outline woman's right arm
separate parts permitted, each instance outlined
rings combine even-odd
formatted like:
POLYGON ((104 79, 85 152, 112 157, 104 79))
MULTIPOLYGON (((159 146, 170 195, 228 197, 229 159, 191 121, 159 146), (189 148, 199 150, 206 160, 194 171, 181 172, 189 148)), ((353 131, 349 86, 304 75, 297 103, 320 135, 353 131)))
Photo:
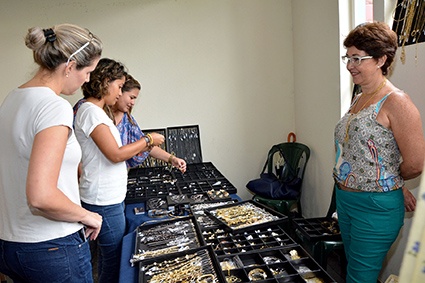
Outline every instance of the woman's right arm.
POLYGON ((38 133, 35 137, 30 157, 27 178, 26 194, 28 203, 34 214, 40 214, 47 218, 59 221, 74 222, 80 222, 86 226, 86 236, 90 235, 90 239, 95 239, 99 234, 102 222, 102 218, 99 214, 88 211, 70 200, 57 186, 61 166, 70 129, 65 126, 53 126, 38 133))
POLYGON ((157 133, 152 133, 153 144, 149 145, 143 138, 132 143, 119 147, 108 126, 104 124, 100 124, 91 132, 90 136, 104 155, 112 162, 116 163, 120 162, 125 161, 142 151, 146 151, 152 146, 157 146, 161 145, 164 141, 164 136, 157 133))

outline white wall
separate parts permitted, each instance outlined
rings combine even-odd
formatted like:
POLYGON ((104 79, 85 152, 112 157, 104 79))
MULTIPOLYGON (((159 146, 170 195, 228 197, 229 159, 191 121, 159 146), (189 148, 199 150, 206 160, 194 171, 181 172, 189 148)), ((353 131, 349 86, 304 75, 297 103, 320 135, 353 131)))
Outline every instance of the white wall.
POLYGON ((333 186, 332 171, 334 159, 333 133, 335 125, 340 117, 340 86, 339 82, 340 72, 338 12, 337 2, 333 0, 312 1, 308 0, 293 1, 293 25, 295 103, 295 113, 296 129, 299 141, 308 145, 311 150, 311 156, 306 171, 306 175, 303 185, 302 204, 304 217, 311 217, 325 216, 329 207, 333 186))
MULTIPOLYGON (((252 197, 245 189, 246 183, 259 175, 268 150, 274 144, 285 141, 288 133, 295 130, 291 0, 219 0, 181 0, 129 1, 105 0, 99 1, 59 0, 21 1, 1 0, 0 5, 1 63, 0 76, 2 80, 0 87, 0 103, 9 90, 26 81, 35 69, 30 50, 25 47, 23 40, 28 28, 37 25, 46 28, 58 23, 69 22, 87 27, 101 38, 104 44, 103 55, 122 61, 142 84, 143 89, 133 112, 142 128, 161 128, 172 126, 199 124, 204 161, 211 161, 238 189, 238 193, 245 199, 252 197)), ((67 98, 73 104, 82 94, 67 98)))

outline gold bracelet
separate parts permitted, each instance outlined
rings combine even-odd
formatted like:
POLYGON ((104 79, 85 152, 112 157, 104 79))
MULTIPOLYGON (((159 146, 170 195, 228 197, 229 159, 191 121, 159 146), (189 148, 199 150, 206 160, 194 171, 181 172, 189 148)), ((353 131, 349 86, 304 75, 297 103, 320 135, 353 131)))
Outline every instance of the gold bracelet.
POLYGON ((172 160, 173 160, 175 156, 172 154, 171 153, 168 159, 168 163, 172 164, 172 160))
POLYGON ((152 137, 150 133, 149 132, 146 136, 148 137, 149 141, 149 146, 152 146, 154 142, 152 137))
POLYGON ((198 278, 197 278, 196 282, 199 283, 206 283, 215 282, 215 276, 212 274, 204 274, 202 275, 198 278))

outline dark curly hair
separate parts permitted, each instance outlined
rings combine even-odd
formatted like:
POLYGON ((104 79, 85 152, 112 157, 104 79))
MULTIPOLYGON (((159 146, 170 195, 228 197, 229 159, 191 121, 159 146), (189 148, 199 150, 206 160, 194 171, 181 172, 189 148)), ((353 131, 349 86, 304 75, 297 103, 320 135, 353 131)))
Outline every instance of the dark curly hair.
POLYGON ((391 30, 387 24, 382 22, 372 22, 358 25, 357 27, 350 32, 344 41, 344 47, 348 48, 353 46, 360 50, 364 51, 369 55, 377 59, 385 55, 387 56, 387 60, 381 68, 383 74, 388 75, 388 70, 394 59, 398 45, 397 42, 397 36, 395 32, 391 30))
POLYGON ((90 75, 90 81, 83 84, 82 87, 84 98, 94 97, 100 100, 101 99, 108 94, 108 87, 110 82, 120 79, 127 76, 127 72, 125 66, 121 63, 111 59, 107 58, 102 58, 97 65, 94 71, 90 75))

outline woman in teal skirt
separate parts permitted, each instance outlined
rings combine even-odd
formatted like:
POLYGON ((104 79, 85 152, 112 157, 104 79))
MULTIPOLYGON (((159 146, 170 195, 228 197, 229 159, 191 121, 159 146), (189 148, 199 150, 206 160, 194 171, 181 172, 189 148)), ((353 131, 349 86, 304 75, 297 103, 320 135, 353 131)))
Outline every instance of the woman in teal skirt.
POLYGON ((335 180, 338 218, 347 259, 347 283, 376 283, 386 254, 397 237, 403 224, 405 210, 410 211, 414 209, 415 200, 411 193, 404 187, 404 180, 415 178, 421 174, 424 162, 425 147, 420 114, 408 95, 393 85, 386 77, 397 51, 397 36, 385 23, 375 22, 360 25, 350 32, 344 42, 346 54, 342 59, 353 78, 353 82, 361 87, 362 92, 355 96, 348 111, 335 126, 335 137, 336 159, 333 175, 335 180))

